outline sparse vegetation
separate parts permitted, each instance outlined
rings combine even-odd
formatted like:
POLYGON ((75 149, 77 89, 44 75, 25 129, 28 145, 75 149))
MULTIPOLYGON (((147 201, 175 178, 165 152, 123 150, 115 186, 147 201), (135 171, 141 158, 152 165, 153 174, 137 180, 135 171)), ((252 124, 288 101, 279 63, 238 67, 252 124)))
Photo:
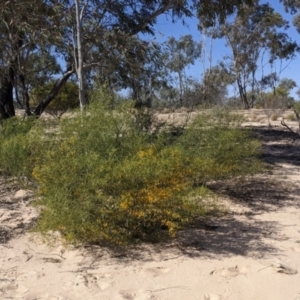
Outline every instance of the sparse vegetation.
POLYGON ((286 119, 289 121, 296 121, 297 120, 295 114, 289 114, 286 119))
POLYGON ((284 118, 282 119, 281 124, 291 132, 295 134, 299 137, 300 137, 300 102, 295 102, 293 105, 293 110, 294 114, 288 116, 288 120, 293 121, 297 121, 298 123, 298 129, 296 130, 292 129, 287 123, 286 125, 284 118))
POLYGON ((271 121, 277 121, 279 117, 277 114, 272 114, 271 117, 271 121))

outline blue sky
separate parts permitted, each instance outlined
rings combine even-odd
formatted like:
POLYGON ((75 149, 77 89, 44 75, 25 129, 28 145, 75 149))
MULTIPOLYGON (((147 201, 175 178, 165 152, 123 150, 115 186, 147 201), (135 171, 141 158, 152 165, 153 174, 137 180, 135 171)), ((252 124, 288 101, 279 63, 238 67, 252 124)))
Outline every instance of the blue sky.
MULTIPOLYGON (((157 23, 156 28, 157 32, 155 37, 156 41, 160 42, 165 40, 171 36, 178 38, 183 35, 190 34, 193 36, 195 41, 202 42, 202 36, 197 27, 198 21, 196 18, 192 18, 185 20, 187 25, 184 26, 181 21, 172 24, 171 18, 167 18, 164 16, 160 16, 157 23)), ((300 86, 300 52, 293 61, 283 62, 282 66, 285 67, 284 71, 280 74, 280 78, 291 78, 297 83, 298 87, 292 93, 295 97, 295 92, 300 86)), ((288 35, 296 42, 300 43, 300 35, 293 26, 292 21, 293 17, 289 14, 285 13, 283 5, 277 0, 270 2, 274 9, 283 15, 286 20, 290 22, 290 27, 287 31, 288 35)), ((226 54, 230 54, 230 50, 226 46, 224 40, 215 40, 213 43, 213 64, 215 64, 223 58, 226 54)), ((198 62, 187 70, 188 75, 192 76, 195 78, 200 79, 203 71, 202 64, 199 59, 198 62)), ((277 72, 281 68, 277 62, 276 66, 277 72)), ((266 69, 264 71, 266 75, 269 71, 266 69)), ((260 1, 264 3, 268 1, 260 1)))

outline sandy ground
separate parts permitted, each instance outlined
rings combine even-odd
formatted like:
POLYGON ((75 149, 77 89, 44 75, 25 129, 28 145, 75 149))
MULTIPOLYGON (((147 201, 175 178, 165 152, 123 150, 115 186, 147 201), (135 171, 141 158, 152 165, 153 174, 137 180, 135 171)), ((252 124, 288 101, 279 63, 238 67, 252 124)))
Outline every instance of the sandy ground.
POLYGON ((217 183, 212 182, 210 186, 219 196, 219 201, 227 207, 228 213, 223 217, 211 217, 197 222, 190 228, 180 232, 178 238, 169 244, 157 245, 143 245, 136 249, 114 251, 96 246, 76 248, 62 244, 58 234, 51 234, 51 245, 47 244, 39 234, 29 232, 28 228, 34 223, 38 215, 36 209, 30 206, 33 194, 2 178, 0 180, 0 299, 71 299, 127 299, 146 300, 151 299, 174 300, 178 299, 203 300, 300 300, 300 140, 295 140, 293 135, 279 127, 267 128, 259 120, 254 130, 254 134, 263 140, 263 157, 272 167, 271 173, 238 180, 217 183))

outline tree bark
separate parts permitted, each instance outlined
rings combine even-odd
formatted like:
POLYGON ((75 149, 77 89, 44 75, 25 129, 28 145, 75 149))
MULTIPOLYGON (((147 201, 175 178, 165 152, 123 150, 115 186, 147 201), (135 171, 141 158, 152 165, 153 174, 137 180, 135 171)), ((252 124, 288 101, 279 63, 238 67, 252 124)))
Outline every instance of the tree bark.
POLYGON ((83 14, 85 7, 84 5, 81 11, 80 10, 79 5, 79 1, 75 0, 76 18, 76 23, 77 47, 77 55, 78 59, 74 58, 76 62, 76 71, 78 79, 79 89, 79 98, 80 106, 81 110, 83 110, 87 104, 86 102, 84 86, 84 76, 83 63, 82 42, 82 32, 81 23, 83 14))
POLYGON ((25 112, 27 116, 30 116, 31 114, 30 106, 29 101, 30 100, 27 88, 26 88, 24 75, 22 74, 20 74, 19 77, 22 88, 23 103, 24 109, 25 107, 25 112))
POLYGON ((8 72, 2 76, 0 86, 0 109, 1 119, 7 119, 12 117, 15 116, 15 111, 13 101, 13 88, 14 76, 15 74, 13 66, 9 65, 8 72))
POLYGON ((245 109, 250 109, 250 107, 247 96, 245 86, 243 86, 242 82, 242 78, 241 80, 240 75, 238 75, 237 79, 237 83, 238 87, 241 100, 241 102, 242 102, 245 109))

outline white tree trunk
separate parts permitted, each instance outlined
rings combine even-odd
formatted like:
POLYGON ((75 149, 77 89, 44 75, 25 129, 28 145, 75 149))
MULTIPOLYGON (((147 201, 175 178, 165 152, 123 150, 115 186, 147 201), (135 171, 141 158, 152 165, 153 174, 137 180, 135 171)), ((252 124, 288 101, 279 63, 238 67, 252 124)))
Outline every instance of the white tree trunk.
POLYGON ((76 50, 74 54, 76 55, 77 53, 77 59, 75 56, 76 67, 76 71, 78 79, 79 89, 79 97, 80 107, 82 111, 85 107, 87 103, 86 102, 84 86, 84 76, 83 63, 82 42, 82 29, 81 25, 83 13, 85 6, 80 10, 79 0, 74 0, 75 4, 76 14, 76 27, 77 45, 76 50))

